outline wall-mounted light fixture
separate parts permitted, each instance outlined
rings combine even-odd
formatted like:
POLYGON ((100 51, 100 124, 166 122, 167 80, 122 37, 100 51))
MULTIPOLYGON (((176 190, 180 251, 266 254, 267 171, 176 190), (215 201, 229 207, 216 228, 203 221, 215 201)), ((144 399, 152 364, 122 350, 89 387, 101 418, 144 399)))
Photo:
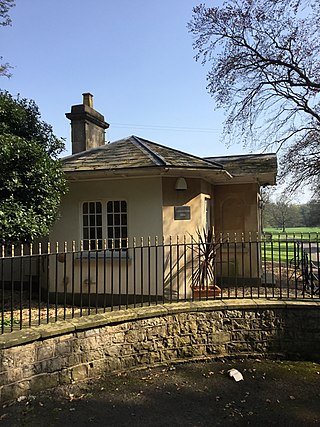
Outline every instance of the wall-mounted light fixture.
POLYGON ((188 186, 187 188, 187 183, 185 179, 186 178, 180 177, 176 180, 175 186, 175 190, 180 191, 182 191, 187 190, 188 186))

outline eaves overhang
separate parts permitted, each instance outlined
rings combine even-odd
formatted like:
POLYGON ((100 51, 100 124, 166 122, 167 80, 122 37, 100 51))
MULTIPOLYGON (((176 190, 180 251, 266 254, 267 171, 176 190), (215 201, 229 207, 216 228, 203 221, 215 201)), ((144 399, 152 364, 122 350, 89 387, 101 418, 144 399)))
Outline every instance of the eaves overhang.
POLYGON ((63 167, 67 180, 72 181, 88 181, 95 180, 124 179, 150 177, 154 177, 158 176, 162 177, 166 176, 170 177, 175 176, 177 177, 182 176, 186 178, 201 178, 206 180, 211 183, 221 183, 228 182, 233 179, 232 175, 227 171, 223 169, 205 168, 189 168, 176 166, 172 167, 165 166, 161 167, 147 167, 125 168, 101 169, 103 168, 92 169, 76 168, 78 169, 63 167))
POLYGON ((205 158, 206 160, 215 161, 221 164, 227 170, 231 173, 234 178, 233 183, 238 184, 253 183, 257 183, 261 186, 276 185, 277 173, 277 155, 274 153, 267 153, 263 154, 250 154, 226 156, 214 157, 205 158))

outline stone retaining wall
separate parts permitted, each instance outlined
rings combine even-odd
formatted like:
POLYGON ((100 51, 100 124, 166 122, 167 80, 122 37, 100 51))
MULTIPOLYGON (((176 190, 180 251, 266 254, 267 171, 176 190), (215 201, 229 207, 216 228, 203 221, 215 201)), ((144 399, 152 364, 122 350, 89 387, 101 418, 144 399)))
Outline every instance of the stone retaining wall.
POLYGON ((228 356, 279 355, 290 358, 299 358, 320 360, 320 302, 311 301, 295 302, 252 300, 233 301, 229 300, 171 304, 96 315, 37 327, 0 336, 0 398, 2 402, 9 401, 18 397, 44 389, 100 376, 104 373, 177 362, 187 360, 228 356))

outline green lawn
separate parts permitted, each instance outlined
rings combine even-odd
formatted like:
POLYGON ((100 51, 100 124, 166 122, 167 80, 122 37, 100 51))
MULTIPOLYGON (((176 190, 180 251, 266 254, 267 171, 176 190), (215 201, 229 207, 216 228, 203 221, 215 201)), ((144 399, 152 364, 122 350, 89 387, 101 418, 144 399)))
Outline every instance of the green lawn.
POLYGON ((297 259, 299 255, 299 249, 297 245, 292 242, 290 242, 283 240, 276 240, 274 241, 261 243, 262 257, 263 260, 271 261, 272 260, 276 262, 283 263, 289 263, 295 259, 297 259))
POLYGON ((320 227, 296 227, 294 228, 286 228, 286 231, 284 232, 279 228, 264 228, 263 232, 268 233, 272 233, 272 235, 276 236, 281 235, 279 236, 287 235, 291 237, 291 236, 295 235, 297 236, 304 235, 308 236, 309 234, 316 237, 317 234, 320 235, 320 227))
POLYGON ((273 228, 264 228, 263 232, 266 233, 272 233, 273 239, 278 239, 276 238, 285 239, 287 238, 290 239, 294 238, 306 240, 312 239, 311 240, 320 238, 320 227, 298 227, 296 228, 286 228, 286 231, 284 232, 283 233, 281 229, 273 228))
POLYGON ((297 228, 287 228, 284 234, 280 229, 272 228, 265 228, 263 233, 272 233, 272 239, 269 240, 269 236, 267 236, 267 241, 262 244, 262 258, 268 261, 274 260, 276 262, 289 263, 301 256, 301 246, 297 243, 293 242, 293 240, 298 241, 303 241, 304 248, 307 248, 308 242, 320 242, 320 227, 299 227, 297 228))

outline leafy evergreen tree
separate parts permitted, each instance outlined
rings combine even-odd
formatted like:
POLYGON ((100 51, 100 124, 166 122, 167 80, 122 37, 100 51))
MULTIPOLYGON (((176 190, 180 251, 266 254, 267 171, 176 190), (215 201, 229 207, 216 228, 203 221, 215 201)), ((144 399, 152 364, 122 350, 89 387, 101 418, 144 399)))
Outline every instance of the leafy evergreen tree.
POLYGON ((0 92, 0 161, 1 165, 0 172, 0 237, 4 242, 28 241, 48 234, 53 223, 57 216, 60 198, 66 191, 66 184, 60 161, 57 157, 64 147, 63 141, 55 136, 51 126, 41 120, 39 110, 34 102, 24 99, 14 99, 8 92, 0 92))

